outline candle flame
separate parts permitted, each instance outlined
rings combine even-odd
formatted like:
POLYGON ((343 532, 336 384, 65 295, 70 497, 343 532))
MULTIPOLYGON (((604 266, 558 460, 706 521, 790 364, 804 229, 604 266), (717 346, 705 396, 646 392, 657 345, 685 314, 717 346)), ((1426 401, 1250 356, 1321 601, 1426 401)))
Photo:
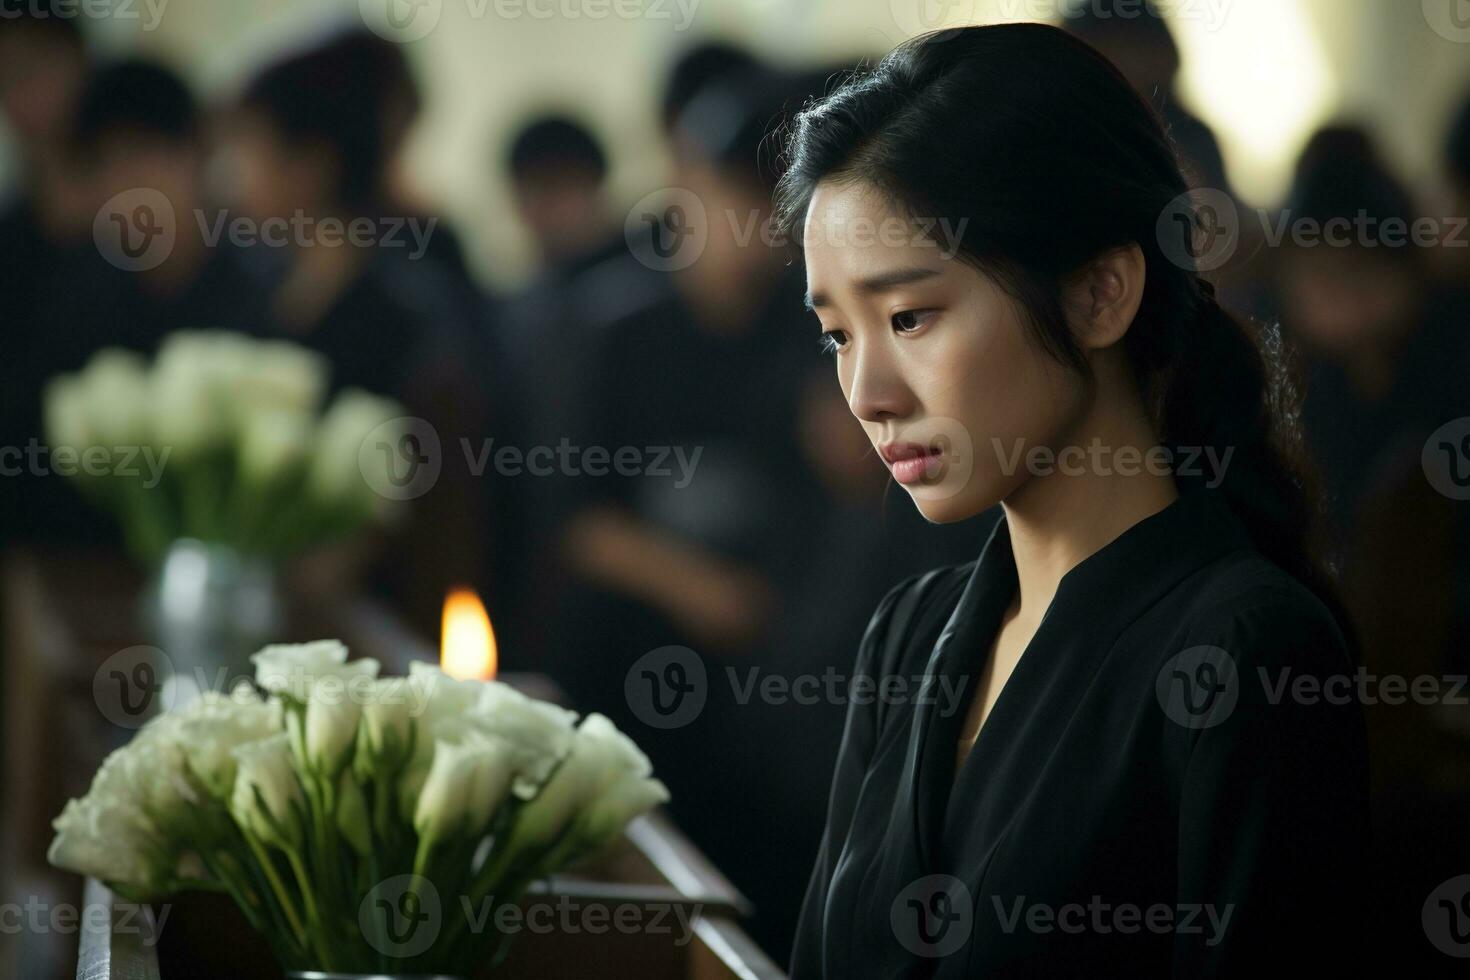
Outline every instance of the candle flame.
POLYGON ((498 651, 490 620, 483 604, 477 594, 471 589, 462 587, 451 590, 444 603, 442 623, 441 666, 445 673, 458 679, 493 680, 498 667, 498 651))

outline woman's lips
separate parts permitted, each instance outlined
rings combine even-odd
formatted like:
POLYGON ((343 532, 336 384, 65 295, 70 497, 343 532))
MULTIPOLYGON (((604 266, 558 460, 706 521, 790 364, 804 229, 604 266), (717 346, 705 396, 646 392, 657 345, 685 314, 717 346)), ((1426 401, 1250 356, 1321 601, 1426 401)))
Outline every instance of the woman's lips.
POLYGON ((913 450, 901 450, 885 455, 890 456, 888 465, 896 481, 904 485, 921 482, 937 473, 943 465, 943 450, 938 447, 921 448, 916 446, 913 450))

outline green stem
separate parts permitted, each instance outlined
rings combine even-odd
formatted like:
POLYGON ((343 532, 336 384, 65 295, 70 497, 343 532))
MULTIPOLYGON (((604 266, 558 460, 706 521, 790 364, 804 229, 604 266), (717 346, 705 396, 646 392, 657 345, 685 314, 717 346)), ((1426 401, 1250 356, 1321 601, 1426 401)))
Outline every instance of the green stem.
POLYGON ((307 944, 309 948, 318 947, 316 951, 323 971, 334 972, 332 945, 327 934, 328 930, 324 929, 319 909, 314 898, 311 880, 300 858, 294 850, 286 850, 285 854, 296 878, 305 902, 311 942, 307 944))
POLYGON ((304 950, 309 949, 306 931, 278 873, 269 855, 251 833, 244 831, 243 836, 255 857, 270 886, 295 937, 299 947, 304 950))

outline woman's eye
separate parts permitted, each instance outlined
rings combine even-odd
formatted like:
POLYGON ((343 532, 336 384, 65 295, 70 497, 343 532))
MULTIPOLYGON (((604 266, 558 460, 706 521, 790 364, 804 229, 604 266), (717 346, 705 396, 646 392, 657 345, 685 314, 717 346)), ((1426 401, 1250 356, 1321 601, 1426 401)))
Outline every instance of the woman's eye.
POLYGON ((901 332, 912 332, 925 324, 932 318, 936 311, 932 310, 918 309, 902 311, 893 314, 891 321, 894 327, 901 332))
POLYGON ((835 354, 845 345, 845 332, 838 330, 826 331, 821 334, 820 343, 821 349, 824 353, 835 354))

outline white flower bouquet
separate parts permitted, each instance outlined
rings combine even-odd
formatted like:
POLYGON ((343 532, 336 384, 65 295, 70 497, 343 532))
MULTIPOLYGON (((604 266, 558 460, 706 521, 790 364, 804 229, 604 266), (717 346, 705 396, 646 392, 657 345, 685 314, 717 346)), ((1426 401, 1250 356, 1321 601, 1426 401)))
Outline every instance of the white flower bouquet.
POLYGON ((255 683, 244 680, 228 695, 215 692, 150 720, 129 744, 106 757, 85 797, 70 800, 54 824, 51 864, 100 879, 125 899, 148 902, 190 888, 226 892, 269 943, 285 969, 351 973, 468 974, 473 966, 503 956, 510 936, 484 935, 468 921, 444 916, 422 940, 407 945, 394 930, 394 914, 419 919, 418 909, 438 905, 493 910, 518 901, 534 880, 597 855, 637 816, 669 798, 644 753, 602 715, 575 713, 523 695, 504 683, 457 680, 428 664, 414 663, 407 677, 380 678, 377 660, 347 660, 348 650, 336 640, 266 648, 254 655, 255 683))
POLYGON ((291 342, 258 340, 222 330, 179 331, 166 338, 152 364, 134 353, 113 347, 97 352, 80 372, 51 379, 43 396, 46 436, 54 469, 78 480, 84 494, 119 517, 131 552, 149 564, 158 561, 173 540, 187 538, 227 545, 244 555, 278 559, 346 534, 387 515, 390 500, 373 491, 390 479, 391 454, 361 451, 374 431, 388 446, 396 445, 393 426, 405 413, 394 401, 347 389, 322 413, 329 366, 321 356, 291 342))

